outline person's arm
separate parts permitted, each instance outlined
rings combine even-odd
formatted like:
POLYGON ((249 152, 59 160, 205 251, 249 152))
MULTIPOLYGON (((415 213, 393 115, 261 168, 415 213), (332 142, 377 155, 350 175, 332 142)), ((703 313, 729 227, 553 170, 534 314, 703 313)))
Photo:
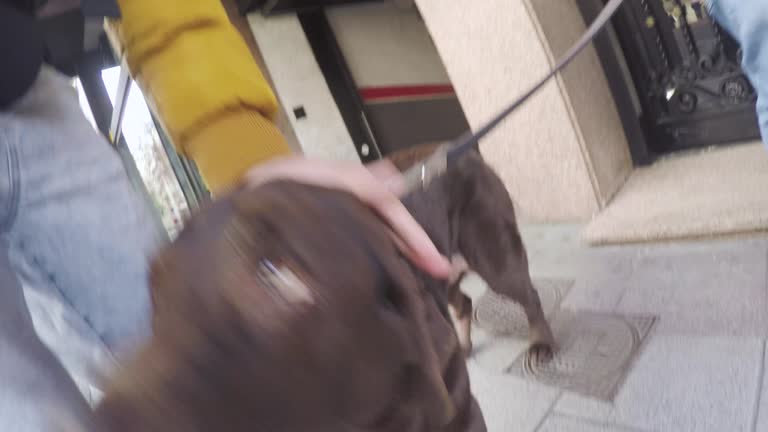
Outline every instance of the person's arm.
POLYGON ((132 74, 146 93, 179 152, 194 160, 211 192, 216 193, 237 183, 247 169, 275 156, 291 154, 290 148, 272 120, 277 110, 276 98, 237 30, 230 22, 220 0, 119 0, 122 16, 119 31, 125 54, 132 74))
POLYGON ((309 160, 304 158, 277 158, 290 154, 290 148, 270 119, 278 109, 275 97, 237 30, 231 24, 219 0, 119 0, 122 12, 120 37, 133 75, 139 82, 164 123, 179 151, 194 159, 213 193, 238 184, 244 179, 251 188, 279 178, 340 189, 352 193, 379 213, 391 225, 398 246, 416 265, 436 277, 445 278, 450 274, 450 263, 437 250, 427 235, 396 197, 402 192, 402 176, 386 161, 366 167, 359 163, 309 160))
POLYGON ((285 157, 275 159, 253 168, 245 175, 244 182, 247 187, 254 188, 266 183, 277 180, 289 180, 301 183, 336 189, 350 193, 374 210, 392 228, 392 239, 403 254, 415 265, 436 278, 447 279, 451 277, 452 267, 448 259, 440 253, 427 234, 410 213, 398 197, 407 191, 403 176, 387 158, 367 165, 349 161, 331 161, 315 160, 302 157, 285 157))
POLYGON ((0 64, 4 65, 0 69, 0 110, 8 108, 24 95, 34 83, 43 62, 44 48, 43 41, 32 16, 24 14, 5 4, 0 3, 0 64))

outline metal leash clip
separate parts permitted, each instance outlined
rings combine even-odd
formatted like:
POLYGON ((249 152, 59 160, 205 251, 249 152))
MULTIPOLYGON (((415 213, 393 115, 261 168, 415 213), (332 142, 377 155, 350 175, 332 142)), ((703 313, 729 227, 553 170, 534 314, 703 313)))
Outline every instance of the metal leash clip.
POLYGON ((448 156, 450 143, 444 143, 439 146, 430 156, 409 168, 403 174, 407 191, 412 192, 419 189, 423 190, 427 188, 432 181, 443 174, 448 169, 448 156))

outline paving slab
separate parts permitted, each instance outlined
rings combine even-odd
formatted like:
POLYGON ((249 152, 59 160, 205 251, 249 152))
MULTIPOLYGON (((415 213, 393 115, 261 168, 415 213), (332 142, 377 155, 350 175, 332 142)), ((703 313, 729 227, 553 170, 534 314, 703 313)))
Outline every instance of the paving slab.
POLYGON ((562 307, 577 309, 586 309, 612 311, 623 295, 625 288, 621 282, 625 280, 632 274, 634 262, 638 247, 619 247, 611 246, 592 248, 582 243, 580 237, 581 225, 557 224, 555 225, 526 225, 519 228, 528 253, 530 270, 532 278, 557 278, 574 280, 574 285, 562 303, 562 307))
POLYGON ((633 277, 636 257, 634 250, 629 249, 618 251, 594 251, 585 253, 587 256, 581 260, 581 267, 574 276, 573 286, 561 304, 561 308, 603 311, 613 311, 625 293, 627 288, 625 281, 633 277))
POLYGON ((554 414, 549 416, 539 428, 536 432, 645 432, 640 429, 628 428, 619 426, 602 424, 584 419, 564 416, 562 415, 554 414))
POLYGON ((748 235, 729 236, 698 240, 626 244, 622 246, 611 246, 618 249, 634 249, 641 254, 661 253, 678 254, 685 254, 693 252, 704 252, 716 250, 739 249, 759 247, 759 248, 768 246, 768 233, 756 233, 748 235))
POLYGON ((469 360, 468 365, 472 389, 484 414, 489 432, 533 432, 548 413, 559 394, 560 390, 548 387, 507 375, 492 373, 478 366, 474 360, 469 360))
POLYGON ((656 334, 651 339, 624 383, 613 403, 603 403, 566 392, 554 407, 554 412, 576 417, 586 418, 602 424, 619 424, 646 430, 678 432, 689 432, 751 431, 763 357, 763 340, 755 338, 697 337, 686 335, 664 335, 656 334))
POLYGON ((768 317, 766 301, 766 279, 768 248, 760 244, 712 244, 686 247, 644 249, 636 258, 631 275, 619 283, 624 286, 624 295, 617 307, 617 311, 625 313, 652 313, 660 316, 659 331, 711 336, 723 335, 763 337, 768 329, 768 317))
POLYGON ((559 224, 555 225, 526 225, 519 227, 528 256, 531 273, 541 277, 568 278, 573 276, 582 268, 581 261, 587 248, 579 239, 582 226, 570 224, 559 224))
MULTIPOLYGON (((764 372, 768 364, 763 344, 768 334, 768 237, 756 236, 697 242, 678 242, 589 248, 579 242, 579 226, 571 225, 522 226, 521 231, 527 248, 533 278, 570 278, 575 282, 559 306, 564 309, 655 315, 660 319, 612 403, 599 401, 504 374, 508 361, 526 349, 525 341, 490 335, 475 327, 475 354, 469 365, 474 388, 492 431, 526 431, 537 427, 538 432, 703 431, 768 431, 768 378, 764 372)), ((484 292, 482 281, 472 283, 476 300, 484 292)))
POLYGON ((505 374, 512 361, 517 358, 527 350, 529 346, 529 342, 525 339, 516 338, 494 335, 483 329, 476 326, 472 334, 473 348, 472 360, 476 363, 477 367, 493 374, 505 374))
POLYGON ((755 423, 754 431, 768 431, 768 378, 766 375, 766 368, 768 365, 768 350, 766 350, 764 344, 764 357, 763 368, 761 372, 762 377, 762 388, 759 396, 756 402, 755 423))

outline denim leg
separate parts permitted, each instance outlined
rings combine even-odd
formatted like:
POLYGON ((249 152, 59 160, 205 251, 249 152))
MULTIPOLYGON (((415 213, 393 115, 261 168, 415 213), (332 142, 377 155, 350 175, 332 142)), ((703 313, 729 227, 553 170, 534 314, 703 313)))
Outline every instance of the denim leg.
POLYGON ((11 110, 0 113, 0 228, 2 235, 0 254, 0 431, 41 432, 61 429, 62 422, 75 426, 74 430, 87 421, 88 408, 71 376, 75 377, 82 390, 92 389, 94 376, 87 373, 100 360, 112 361, 111 353, 138 343, 149 334, 149 308, 147 277, 148 259, 165 238, 153 210, 132 185, 118 155, 82 115, 76 93, 67 80, 50 69, 44 68, 29 93, 11 110))
POLYGON ((757 110, 763 142, 768 146, 768 0, 708 0, 709 9, 712 17, 735 38, 740 45, 743 52, 742 67, 758 94, 757 110))
POLYGON ((148 335, 150 306, 147 275, 149 259, 163 239, 154 210, 133 187, 118 154, 86 120, 80 108, 76 92, 66 79, 51 69, 43 68, 33 88, 11 112, 0 116, 0 129, 15 159, 14 216, 6 229, 12 265, 36 286, 52 286, 113 352, 129 349, 148 335))
POLYGON ((73 421, 79 424, 85 424, 89 417, 89 408, 72 379, 59 362, 40 340, 34 330, 30 316, 27 310, 21 286, 15 276, 9 262, 5 245, 0 246, 0 384, 0 430, 19 432, 45 432, 55 430, 54 424, 61 426, 60 421, 73 421))

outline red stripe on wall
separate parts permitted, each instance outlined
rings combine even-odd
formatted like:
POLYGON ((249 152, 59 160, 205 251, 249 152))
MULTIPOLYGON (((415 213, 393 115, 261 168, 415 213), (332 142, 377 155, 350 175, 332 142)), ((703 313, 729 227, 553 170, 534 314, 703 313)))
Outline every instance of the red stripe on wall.
POLYGON ((359 92, 363 100, 368 102, 388 99, 411 98, 422 98, 447 95, 452 95, 455 93, 453 87, 449 84, 444 85, 426 85, 404 86, 370 87, 359 88, 359 92))

